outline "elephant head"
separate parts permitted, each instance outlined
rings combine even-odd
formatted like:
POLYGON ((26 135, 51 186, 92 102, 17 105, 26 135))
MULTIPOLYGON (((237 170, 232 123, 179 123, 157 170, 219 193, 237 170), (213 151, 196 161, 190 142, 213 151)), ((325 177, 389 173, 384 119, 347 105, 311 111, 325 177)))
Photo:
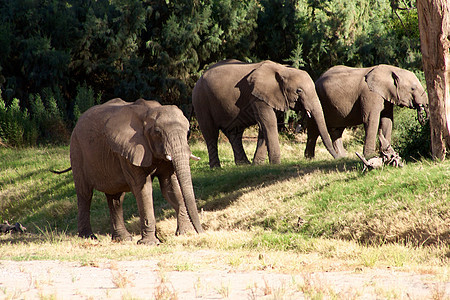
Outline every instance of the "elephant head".
POLYGON ((297 112, 302 110, 306 111, 307 115, 313 118, 317 124, 323 142, 329 152, 334 158, 339 157, 332 146, 332 142, 327 129, 321 104, 317 95, 313 81, 307 72, 294 68, 285 66, 269 61, 265 61, 247 77, 247 81, 251 88, 252 95, 265 102, 274 109, 284 111, 291 109, 297 112))
POLYGON ((118 153, 136 166, 145 167, 151 167, 155 162, 164 160, 172 163, 182 192, 186 208, 192 223, 195 229, 199 233, 203 231, 199 218, 192 184, 189 160, 192 156, 188 145, 187 138, 189 127, 189 123, 181 111, 175 106, 162 106, 157 102, 140 99, 130 105, 124 106, 106 122, 106 128, 105 132, 109 145, 114 152, 118 153))
POLYGON ((370 90, 379 94, 386 100, 396 105, 417 109, 418 121, 423 125, 425 123, 424 112, 428 117, 428 98, 426 93, 418 78, 410 71, 387 65, 380 65, 373 68, 365 75, 365 79, 370 90))

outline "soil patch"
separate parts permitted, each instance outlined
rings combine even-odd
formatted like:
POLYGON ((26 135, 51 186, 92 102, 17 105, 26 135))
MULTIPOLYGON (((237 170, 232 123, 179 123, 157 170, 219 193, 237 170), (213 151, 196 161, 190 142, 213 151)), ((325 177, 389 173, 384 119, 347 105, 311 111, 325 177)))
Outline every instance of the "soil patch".
MULTIPOLYGON (((269 269, 262 270, 235 271, 228 265, 222 265, 213 260, 210 266, 203 266, 197 270, 185 270, 175 271, 166 269, 159 259, 133 261, 107 261, 86 263, 55 261, 0 261, 0 299, 31 299, 51 297, 58 299, 121 299, 125 298, 134 299, 305 299, 321 296, 326 298, 335 297, 342 299, 450 299, 450 282, 439 282, 434 275, 419 274, 388 269, 365 269, 349 271, 311 272, 286 274, 276 273, 269 269)), ((202 259, 210 254, 201 251, 186 254, 198 256, 202 259)))

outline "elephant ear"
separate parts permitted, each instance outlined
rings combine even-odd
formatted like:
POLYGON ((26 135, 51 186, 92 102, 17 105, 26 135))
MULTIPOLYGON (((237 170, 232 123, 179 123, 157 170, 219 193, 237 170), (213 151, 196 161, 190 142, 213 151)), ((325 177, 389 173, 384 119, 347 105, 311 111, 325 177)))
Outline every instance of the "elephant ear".
POLYGON ((395 69, 389 66, 385 65, 379 65, 370 70, 365 76, 365 80, 368 86, 369 90, 378 94, 386 100, 394 104, 400 105, 400 97, 399 93, 400 79, 395 69))
POLYGON ((140 116, 142 112, 136 112, 136 105, 127 105, 116 110, 106 122, 105 127, 105 132, 106 138, 112 150, 128 160, 134 165, 144 167, 151 166, 152 162, 152 154, 146 137, 144 131, 145 124, 140 116))
POLYGON ((252 95, 265 102, 274 109, 283 111, 289 108, 288 100, 283 91, 283 82, 286 80, 282 74, 282 65, 267 61, 263 63, 248 76, 247 81, 250 86, 252 95))

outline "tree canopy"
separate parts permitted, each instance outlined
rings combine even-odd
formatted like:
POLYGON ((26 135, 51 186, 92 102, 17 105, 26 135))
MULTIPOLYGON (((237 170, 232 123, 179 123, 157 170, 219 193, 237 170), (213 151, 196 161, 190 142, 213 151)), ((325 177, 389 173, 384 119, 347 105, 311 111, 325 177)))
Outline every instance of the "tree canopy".
POLYGON ((267 59, 305 69, 315 79, 332 65, 367 66, 383 63, 391 64, 417 71, 421 70, 420 40, 417 28, 417 11, 398 8, 412 1, 403 1, 397 5, 397 1, 383 0, 87 0, 1 0, 0 5, 0 86, 3 100, 8 107, 15 98, 20 99, 20 107, 33 114, 32 102, 39 96, 45 109, 56 104, 60 112, 60 118, 68 124, 73 124, 78 114, 90 105, 116 97, 131 101, 140 97, 178 105, 184 110, 189 105, 191 91, 197 79, 209 65, 223 59, 233 58, 251 62, 267 59))

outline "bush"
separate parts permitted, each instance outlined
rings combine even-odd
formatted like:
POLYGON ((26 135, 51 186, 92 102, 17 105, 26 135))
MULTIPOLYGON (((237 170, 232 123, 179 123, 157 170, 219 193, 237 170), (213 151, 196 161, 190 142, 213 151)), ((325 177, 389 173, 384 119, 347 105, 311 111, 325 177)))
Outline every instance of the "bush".
POLYGON ((59 144, 66 143, 69 139, 69 133, 66 127, 62 113, 55 97, 51 93, 46 97, 45 105, 40 94, 30 95, 31 119, 33 123, 38 131, 38 137, 36 142, 43 143, 48 143, 59 144))
POLYGON ((48 97, 44 103, 40 95, 36 94, 29 97, 30 105, 30 113, 25 109, 20 109, 20 101, 15 97, 8 106, 0 94, 0 141, 4 144, 14 147, 34 146, 39 143, 50 143, 57 144, 66 143, 69 138, 69 133, 65 125, 62 114, 54 97, 48 97))
POLYGON ((73 114, 74 114, 74 124, 76 123, 81 114, 91 107, 97 104, 100 104, 101 94, 97 94, 97 97, 95 97, 95 94, 92 88, 87 86, 85 82, 84 84, 77 87, 77 94, 75 98, 73 114))
POLYGON ((399 152, 400 156, 406 160, 420 159, 421 157, 430 158, 431 156, 431 132, 428 120, 423 127, 416 119, 416 110, 396 108, 394 112, 394 126, 392 142, 394 149, 399 152))
POLYGON ((37 130, 32 122, 26 109, 23 111, 20 109, 19 100, 15 97, 8 107, 1 96, 0 98, 0 139, 6 144, 15 147, 20 147, 34 144, 37 137, 37 130))

